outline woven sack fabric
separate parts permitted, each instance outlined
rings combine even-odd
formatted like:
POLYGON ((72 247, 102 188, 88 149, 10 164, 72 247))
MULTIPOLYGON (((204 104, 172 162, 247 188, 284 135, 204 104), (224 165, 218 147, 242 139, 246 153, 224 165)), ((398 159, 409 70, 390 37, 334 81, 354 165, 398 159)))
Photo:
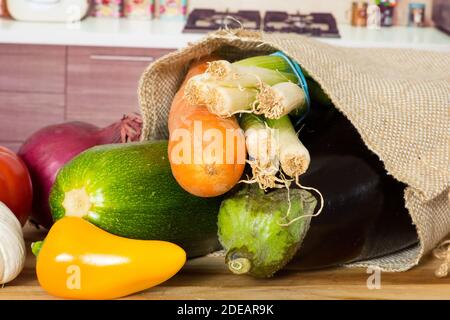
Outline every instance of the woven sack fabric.
POLYGON ((350 120, 361 136, 367 147, 383 161, 388 174, 407 185, 404 193, 406 206, 416 227, 419 241, 417 246, 380 258, 359 262, 353 266, 375 265, 386 271, 404 271, 419 263, 421 257, 437 245, 450 231, 450 54, 410 49, 356 48, 335 47, 303 36, 291 34, 264 34, 242 30, 222 30, 208 35, 200 41, 165 56, 152 63, 143 73, 138 89, 141 111, 144 119, 143 140, 168 138, 167 119, 171 102, 183 79, 190 62, 215 52, 228 59, 233 59, 260 54, 266 54, 281 50, 299 63, 306 72, 318 82, 339 110, 350 120))

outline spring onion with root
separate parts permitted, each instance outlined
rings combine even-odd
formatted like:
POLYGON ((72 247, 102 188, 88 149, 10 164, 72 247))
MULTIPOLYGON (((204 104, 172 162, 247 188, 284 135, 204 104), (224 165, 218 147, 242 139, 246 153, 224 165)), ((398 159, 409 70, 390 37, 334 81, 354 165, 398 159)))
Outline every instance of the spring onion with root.
POLYGON ((280 178, 277 177, 280 164, 283 172, 288 176, 294 179, 298 182, 299 176, 303 174, 308 169, 310 162, 310 155, 307 149, 300 141, 288 115, 284 116, 279 119, 266 119, 266 123, 262 117, 251 114, 241 114, 240 124, 245 133, 247 150, 250 158, 249 163, 252 169, 252 179, 246 182, 257 182, 262 189, 287 186, 287 180, 282 174, 280 178))
POLYGON ((237 113, 240 113, 252 109, 256 98, 257 92, 255 89, 246 88, 224 87, 216 85, 217 86, 210 86, 206 89, 204 100, 207 107, 210 112, 221 117, 229 117, 237 113))
POLYGON ((324 203, 323 198, 320 192, 314 188, 304 186, 300 184, 299 178, 308 168, 311 160, 309 152, 299 139, 291 122, 290 118, 286 115, 279 119, 266 119, 266 123, 262 117, 251 114, 241 114, 240 124, 245 133, 247 150, 249 154, 249 161, 252 171, 252 178, 248 180, 243 180, 244 183, 258 183, 259 187, 264 190, 272 188, 287 188, 288 208, 286 213, 286 217, 290 215, 291 207, 291 199, 289 193, 290 184, 293 180, 302 189, 313 191, 319 195, 320 201, 320 207, 318 211, 314 216, 320 214, 324 203), (279 169, 281 165, 281 172, 279 169))
POLYGON ((276 188, 285 186, 285 182, 276 176, 279 170, 278 141, 275 131, 268 127, 267 125, 261 117, 253 114, 242 114, 240 120, 241 127, 244 131, 247 149, 249 156, 248 164, 250 164, 252 171, 252 178, 248 180, 244 180, 241 182, 252 183, 257 183, 261 189, 276 188))
POLYGON ((297 82, 297 78, 294 74, 266 68, 251 66, 244 66, 237 64, 231 63, 225 60, 218 60, 210 63, 206 73, 211 81, 214 81, 223 86, 251 87, 252 88, 258 87, 262 83, 273 85, 282 82, 290 81, 297 82))
POLYGON ((243 66, 247 66, 264 68, 274 70, 281 72, 286 72, 291 73, 292 71, 290 65, 285 58, 279 56, 273 55, 264 55, 262 56, 256 56, 240 60, 233 63, 234 65, 243 66))
POLYGON ((264 115, 268 118, 278 118, 304 106, 306 99, 302 88, 297 85, 298 79, 291 69, 288 62, 284 58, 277 56, 258 56, 231 63, 225 60, 218 60, 210 62, 205 72, 190 79, 184 91, 185 98, 191 105, 206 105, 210 112, 222 117, 228 117, 239 112, 251 112, 264 115))
POLYGON ((206 101, 206 93, 211 83, 207 81, 207 78, 205 74, 198 74, 187 81, 184 91, 184 98, 189 104, 194 105, 204 105, 206 101))
POLYGON ((204 74, 193 77, 194 78, 190 79, 185 89, 185 99, 192 105, 205 105, 210 112, 221 117, 229 117, 237 113, 243 112, 248 110, 252 110, 256 99, 257 89, 238 87, 225 87, 213 82, 205 80, 204 74))
POLYGON ((256 112, 265 115, 266 118, 273 119, 277 119, 288 114, 297 109, 305 106, 305 94, 302 88, 300 88, 297 84, 290 82, 283 82, 270 86, 263 84, 257 96, 256 112))
MULTIPOLYGON (((312 187, 303 186, 298 179, 308 168, 311 161, 310 155, 308 150, 302 143, 297 135, 289 117, 287 115, 277 119, 267 119, 267 122, 270 127, 277 132, 279 141, 279 155, 281 168, 284 173, 295 180, 297 186, 302 189, 315 192, 320 197, 320 206, 316 213, 310 216, 313 217, 318 216, 322 211, 324 204, 324 200, 320 191, 312 187)), ((296 221, 296 219, 302 219, 306 217, 304 216, 291 220, 286 226, 296 221)), ((290 212, 290 205, 289 207, 286 216, 289 216, 290 212)))
POLYGON ((289 117, 287 115, 277 119, 267 119, 268 125, 278 133, 279 145, 279 156, 282 170, 289 176, 293 178, 297 178, 304 173, 308 169, 310 162, 310 155, 307 149, 301 142, 297 135, 289 117))

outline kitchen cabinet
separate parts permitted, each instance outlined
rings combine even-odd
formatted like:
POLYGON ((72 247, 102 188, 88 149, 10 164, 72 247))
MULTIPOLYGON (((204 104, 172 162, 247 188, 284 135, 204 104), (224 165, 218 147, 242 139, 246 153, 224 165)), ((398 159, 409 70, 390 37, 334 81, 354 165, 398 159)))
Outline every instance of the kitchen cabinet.
POLYGON ((0 44, 0 145, 4 145, 16 151, 24 140, 34 132, 45 126, 66 121, 86 121, 101 126, 109 124, 119 119, 123 114, 138 111, 138 102, 137 93, 139 78, 150 62, 174 50, 169 49, 69 46, 0 44))
POLYGON ((150 62, 171 51, 166 49, 137 49, 115 48, 77 47, 69 47, 68 52, 67 103, 67 119, 88 121, 98 125, 106 125, 117 120, 122 114, 138 111, 138 100, 137 95, 138 83, 141 75, 150 62))
POLYGON ((27 92, 32 92, 63 93, 65 89, 66 51, 66 47, 62 46, 45 46, 23 45, 3 45, 0 45, 0 91, 27 92))
POLYGON ((46 125, 57 123, 64 121, 64 94, 38 93, 10 92, 0 92, 0 132, 1 141, 16 142, 24 141, 29 135, 46 125))

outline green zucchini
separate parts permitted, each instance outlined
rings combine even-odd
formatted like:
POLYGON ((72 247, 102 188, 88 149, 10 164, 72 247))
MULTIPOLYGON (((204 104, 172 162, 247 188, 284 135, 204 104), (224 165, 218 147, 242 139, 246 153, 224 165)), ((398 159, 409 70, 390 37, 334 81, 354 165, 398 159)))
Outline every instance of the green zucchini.
POLYGON ((244 188, 233 196, 223 201, 220 209, 218 221, 219 227, 219 240, 227 252, 225 261, 230 271, 236 274, 247 274, 257 277, 269 277, 282 268, 291 260, 299 248, 308 229, 311 216, 317 203, 313 195, 305 190, 291 189, 288 195, 287 189, 279 189, 266 194, 256 186, 252 186, 244 188), (288 196, 291 204, 289 209, 288 196))
POLYGON ((222 198, 198 198, 184 191, 173 178, 167 154, 167 141, 146 142, 98 146, 84 152, 75 158, 60 170, 51 192, 50 203, 52 214, 55 221, 65 216, 78 216, 113 234, 129 238, 162 240, 176 243, 185 249, 189 257, 202 256, 219 248, 217 237, 217 216, 222 198))

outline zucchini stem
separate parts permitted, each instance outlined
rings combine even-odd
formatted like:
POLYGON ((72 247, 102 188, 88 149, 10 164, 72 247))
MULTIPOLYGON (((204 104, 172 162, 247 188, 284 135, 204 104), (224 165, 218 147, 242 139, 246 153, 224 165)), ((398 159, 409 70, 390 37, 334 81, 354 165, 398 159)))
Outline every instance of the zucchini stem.
POLYGON ((245 258, 236 258, 238 259, 230 260, 228 263, 229 270, 236 274, 245 274, 249 272, 251 268, 251 263, 249 259, 245 258))
POLYGON ((65 193, 65 196, 62 205, 65 210, 65 216, 72 216, 81 218, 87 216, 92 205, 89 195, 84 187, 79 189, 74 189, 65 193))
POLYGON ((242 249, 234 249, 228 250, 227 255, 226 253, 225 261, 230 271, 236 274, 240 275, 249 273, 252 268, 252 263, 251 259, 246 251, 242 249))

